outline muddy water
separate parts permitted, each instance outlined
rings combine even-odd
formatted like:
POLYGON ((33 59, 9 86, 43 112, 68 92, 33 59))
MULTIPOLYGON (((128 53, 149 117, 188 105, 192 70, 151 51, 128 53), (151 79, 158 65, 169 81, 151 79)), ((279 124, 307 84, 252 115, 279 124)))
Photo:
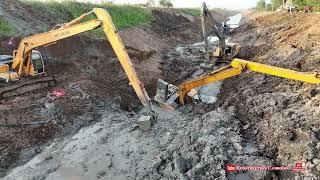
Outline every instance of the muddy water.
POLYGON ((242 18, 242 14, 236 14, 238 15, 231 16, 229 17, 229 21, 227 21, 227 25, 230 25, 230 28, 238 28, 239 26, 239 24, 242 18))
MULTIPOLYGON (((179 45, 174 49, 168 52, 165 57, 166 61, 165 67, 162 70, 166 77, 166 81, 172 84, 176 85, 180 84, 184 81, 198 77, 205 74, 215 68, 213 62, 209 62, 205 59, 204 54, 205 54, 204 41, 199 42, 187 45, 179 45)), ((210 104, 214 104, 217 100, 217 96, 220 92, 221 82, 217 82, 198 88, 196 88, 198 92, 198 96, 195 97, 195 99, 199 99, 203 102, 210 104)), ((237 15, 229 17, 230 20, 227 23, 234 26, 239 24, 241 19, 241 14, 237 14, 237 15)), ((219 39, 215 36, 209 36, 208 39, 210 47, 217 46, 219 39)), ((227 43, 230 38, 231 37, 227 37, 227 43)))

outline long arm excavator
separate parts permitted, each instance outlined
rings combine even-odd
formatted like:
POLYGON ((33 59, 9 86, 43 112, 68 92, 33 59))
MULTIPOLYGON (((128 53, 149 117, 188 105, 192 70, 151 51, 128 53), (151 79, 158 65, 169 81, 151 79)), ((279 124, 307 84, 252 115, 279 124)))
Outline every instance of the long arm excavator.
POLYGON ((130 58, 127 53, 120 37, 113 23, 110 15, 106 10, 99 8, 94 8, 91 12, 84 14, 68 23, 64 24, 61 26, 48 32, 43 33, 23 38, 20 43, 17 50, 13 51, 13 61, 7 61, 7 56, 2 62, 0 57, 0 79, 7 81, 5 82, 20 81, 4 87, 0 89, 0 98, 17 95, 23 93, 52 85, 56 82, 53 78, 48 77, 40 78, 40 76, 45 74, 42 56, 41 56, 40 52, 34 50, 35 48, 52 44, 60 40, 88 31, 101 27, 115 52, 130 82, 130 84, 134 89, 142 104, 147 108, 152 119, 156 119, 157 115, 151 103, 151 101, 142 83, 139 79, 136 73, 130 58), (80 21, 92 13, 96 15, 96 19, 81 23, 80 21), (37 76, 39 78, 31 78, 37 76))
POLYGON ((228 31, 229 31, 226 23, 225 21, 223 25, 216 20, 212 15, 205 3, 202 4, 201 13, 201 19, 203 35, 205 46, 205 55, 207 60, 210 60, 210 54, 212 51, 212 56, 218 58, 220 58, 220 62, 224 61, 228 61, 234 57, 239 53, 240 49, 240 45, 236 43, 232 43, 226 42, 226 36, 228 31), (219 39, 219 44, 217 45, 219 46, 214 49, 210 50, 209 45, 208 36, 210 35, 213 34, 219 39))
POLYGON ((247 71, 252 71, 266 74, 280 77, 293 80, 300 81, 313 84, 320 84, 320 74, 316 72, 299 72, 282 68, 272 66, 254 62, 244 60, 235 58, 231 62, 230 64, 218 70, 212 72, 204 76, 200 77, 187 81, 183 83, 177 87, 173 85, 169 84, 164 81, 160 79, 158 82, 157 96, 156 94, 155 100, 165 107, 170 109, 174 109, 179 106, 183 106, 188 98, 188 93, 193 89, 199 87, 222 80, 238 75, 247 71))

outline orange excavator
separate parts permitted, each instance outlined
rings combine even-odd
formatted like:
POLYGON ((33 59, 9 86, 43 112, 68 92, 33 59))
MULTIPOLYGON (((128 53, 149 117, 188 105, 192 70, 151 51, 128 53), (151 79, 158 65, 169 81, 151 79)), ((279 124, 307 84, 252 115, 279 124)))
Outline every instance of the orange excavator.
POLYGON ((115 52, 130 82, 130 84, 134 89, 142 104, 147 108, 148 112, 147 116, 144 116, 140 122, 148 122, 144 125, 150 126, 152 121, 157 118, 157 114, 152 106, 151 101, 142 83, 139 79, 136 73, 130 58, 127 53, 116 28, 113 23, 110 15, 106 10, 99 8, 95 8, 90 12, 86 13, 68 23, 63 24, 47 32, 23 38, 20 43, 17 50, 13 51, 13 56, 4 55, 0 56, 0 80, 5 81, 5 86, 0 89, 0 99, 3 98, 14 96, 46 87, 55 85, 56 80, 51 77, 46 76, 43 59, 40 52, 33 49, 38 47, 50 45, 60 40, 101 27, 115 52), (83 19, 94 13, 97 18, 86 22, 79 22, 83 19))

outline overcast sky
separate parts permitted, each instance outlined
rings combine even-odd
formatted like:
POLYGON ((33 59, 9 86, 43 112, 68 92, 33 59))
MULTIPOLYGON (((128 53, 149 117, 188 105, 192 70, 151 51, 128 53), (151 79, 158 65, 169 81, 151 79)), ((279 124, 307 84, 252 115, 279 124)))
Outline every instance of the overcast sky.
MULTIPOLYGON (((237 9, 245 9, 253 7, 256 5, 257 0, 171 0, 172 3, 174 7, 182 8, 185 7, 201 7, 202 2, 206 2, 209 8, 218 8, 237 9)), ((103 2, 110 1, 115 3, 124 4, 130 3, 133 4, 141 3, 145 3, 149 0, 76 0, 78 1, 95 2, 100 3, 98 2, 103 2)), ((160 0, 155 0, 156 4, 160 0)), ((265 1, 270 2, 270 0, 265 1)), ((55 0, 58 1, 62 1, 60 0, 55 0)))

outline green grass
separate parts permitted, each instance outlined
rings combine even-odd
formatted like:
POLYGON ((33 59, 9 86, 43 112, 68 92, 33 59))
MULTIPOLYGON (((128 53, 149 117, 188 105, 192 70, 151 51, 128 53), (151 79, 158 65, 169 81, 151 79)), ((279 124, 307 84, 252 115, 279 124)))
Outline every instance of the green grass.
POLYGON ((48 1, 42 2, 44 1, 28 0, 22 0, 20 1, 43 13, 47 13, 54 18, 55 23, 67 22, 81 15, 90 11, 95 7, 105 8, 111 15, 113 22, 117 28, 122 29, 129 28, 129 27, 141 25, 150 23, 152 19, 152 12, 148 9, 130 5, 115 5, 111 3, 91 4, 93 3, 82 3, 69 0, 70 1, 55 2, 57 1, 48 1))
MULTIPOLYGON (((182 11, 181 12, 189 14, 196 17, 200 17, 201 15, 201 9, 199 8, 184 8, 180 10, 182 11)), ((222 14, 227 10, 225 9, 218 8, 214 8, 209 10, 212 12, 214 12, 222 14)))
POLYGON ((8 22, 8 20, 7 22, 4 18, 0 17, 0 35, 11 35, 13 30, 13 29, 8 22))

